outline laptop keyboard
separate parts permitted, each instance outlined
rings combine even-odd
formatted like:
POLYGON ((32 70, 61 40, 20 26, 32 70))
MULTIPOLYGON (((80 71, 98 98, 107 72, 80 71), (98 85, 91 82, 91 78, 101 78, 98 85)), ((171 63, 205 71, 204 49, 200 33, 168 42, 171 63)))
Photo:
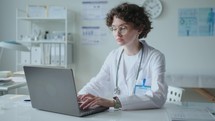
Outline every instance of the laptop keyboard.
POLYGON ((93 113, 94 111, 95 113, 95 109, 89 109, 87 110, 81 110, 81 114, 84 115, 89 115, 93 113))
POLYGON ((84 110, 80 109, 81 115, 85 116, 88 115, 93 114, 104 111, 108 109, 107 107, 106 107, 99 106, 94 108, 90 108, 86 110, 84 110))

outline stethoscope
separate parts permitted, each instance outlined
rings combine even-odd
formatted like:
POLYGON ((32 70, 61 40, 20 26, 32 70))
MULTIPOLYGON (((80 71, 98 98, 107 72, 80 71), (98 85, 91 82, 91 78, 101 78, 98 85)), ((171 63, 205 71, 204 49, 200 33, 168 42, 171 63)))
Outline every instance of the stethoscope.
MULTIPOLYGON (((123 49, 120 55, 117 65, 116 78, 116 83, 114 91, 115 96, 116 95, 120 95, 120 89, 118 85, 118 74, 121 60, 123 52, 124 52, 124 49, 123 49)), ((138 78, 139 74, 142 60, 143 56, 143 46, 141 50, 142 51, 141 54, 141 58, 139 63, 138 70, 136 77, 136 81, 138 78)))

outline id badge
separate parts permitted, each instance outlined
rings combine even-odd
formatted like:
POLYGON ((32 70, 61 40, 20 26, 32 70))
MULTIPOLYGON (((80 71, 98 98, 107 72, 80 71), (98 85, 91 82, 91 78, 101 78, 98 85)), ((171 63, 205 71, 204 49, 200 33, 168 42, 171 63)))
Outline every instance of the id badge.
MULTIPOLYGON (((134 86, 134 91, 133 92, 134 94, 137 95, 137 94, 145 94, 148 90, 151 90, 151 86, 148 86, 146 85, 146 79, 143 79, 142 81, 139 81, 139 82, 142 82, 138 84, 135 84, 135 86, 134 86)), ((138 81, 137 81, 138 82, 138 81)))

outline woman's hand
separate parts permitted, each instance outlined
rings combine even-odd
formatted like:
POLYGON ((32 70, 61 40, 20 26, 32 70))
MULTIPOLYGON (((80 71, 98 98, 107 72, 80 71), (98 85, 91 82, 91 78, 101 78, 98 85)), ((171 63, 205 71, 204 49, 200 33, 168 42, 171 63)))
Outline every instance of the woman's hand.
POLYGON ((86 109, 94 107, 99 105, 100 106, 108 107, 112 107, 114 106, 114 102, 115 101, 106 99, 99 97, 95 96, 91 94, 86 94, 82 95, 79 95, 78 98, 80 104, 81 102, 80 107, 82 109, 86 109))

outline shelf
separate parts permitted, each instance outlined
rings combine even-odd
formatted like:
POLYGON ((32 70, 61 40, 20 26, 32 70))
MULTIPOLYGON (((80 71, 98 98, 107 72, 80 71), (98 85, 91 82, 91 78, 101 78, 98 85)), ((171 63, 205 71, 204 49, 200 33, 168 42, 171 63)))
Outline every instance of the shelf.
POLYGON ((55 17, 57 18, 44 17, 17 17, 17 19, 24 20, 64 20, 68 18, 61 18, 55 17))
POLYGON ((18 64, 18 66, 39 66, 52 67, 65 67, 65 65, 51 64, 47 64, 43 65, 45 64, 38 65, 34 64, 36 65, 32 64, 27 65, 29 64, 18 64))
POLYGON ((72 63, 72 49, 74 41, 72 41, 72 35, 71 31, 72 29, 72 25, 68 23, 68 18, 70 22, 73 19, 70 19, 72 14, 68 14, 66 8, 66 16, 48 17, 29 17, 27 16, 27 12, 24 10, 19 10, 18 8, 16 16, 16 42, 22 43, 22 44, 27 46, 28 47, 30 51, 28 52, 17 52, 16 61, 16 70, 18 71, 22 70, 24 65, 46 66, 56 66, 63 67, 68 68, 66 67, 71 67, 72 63))
POLYGON ((54 22, 63 22, 67 20, 67 18, 49 18, 45 17, 47 18, 33 17, 18 17, 17 20, 23 20, 35 22, 41 22, 45 21, 54 22))
POLYGON ((63 44, 67 43, 70 44, 74 43, 74 41, 70 41, 69 39, 69 41, 61 40, 45 40, 31 41, 17 40, 17 42, 22 43, 36 43, 34 44, 39 43, 56 43, 63 44))

